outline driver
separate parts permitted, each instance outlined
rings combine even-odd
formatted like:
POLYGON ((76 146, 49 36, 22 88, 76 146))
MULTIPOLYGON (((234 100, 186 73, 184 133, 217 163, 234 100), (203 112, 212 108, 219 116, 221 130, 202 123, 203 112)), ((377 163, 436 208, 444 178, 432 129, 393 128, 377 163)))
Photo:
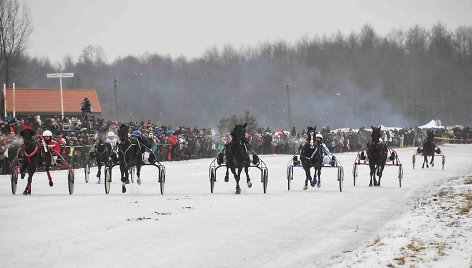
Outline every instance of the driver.
POLYGON ((316 151, 320 149, 322 150, 323 160, 323 164, 328 164, 332 166, 335 166, 335 159, 336 159, 334 155, 332 155, 327 147, 323 142, 323 138, 322 134, 318 133, 315 136, 316 145, 317 145, 315 150, 314 153, 315 154, 318 152, 316 151))
MULTIPOLYGON (((52 139, 52 135, 51 131, 47 130, 45 130, 42 134, 42 143, 43 149, 46 154, 48 152, 52 154, 51 161, 51 165, 57 165, 58 160, 58 156, 61 149, 59 143, 52 139)), ((49 182, 49 186, 52 187, 53 185, 52 177, 51 177, 50 173, 47 168, 47 173, 49 182)))
POLYGON ((105 143, 109 144, 111 147, 111 157, 114 162, 118 162, 117 149, 118 151, 117 146, 119 141, 116 136, 116 134, 112 131, 109 131, 105 140, 105 143))
POLYGON ((52 159, 53 163, 52 164, 56 165, 57 161, 57 157, 60 152, 61 149, 59 143, 52 139, 52 135, 51 131, 47 130, 45 130, 42 135, 43 140, 46 147, 44 148, 46 152, 49 151, 52 155, 53 156, 52 159), (46 149, 47 147, 47 151, 46 149))

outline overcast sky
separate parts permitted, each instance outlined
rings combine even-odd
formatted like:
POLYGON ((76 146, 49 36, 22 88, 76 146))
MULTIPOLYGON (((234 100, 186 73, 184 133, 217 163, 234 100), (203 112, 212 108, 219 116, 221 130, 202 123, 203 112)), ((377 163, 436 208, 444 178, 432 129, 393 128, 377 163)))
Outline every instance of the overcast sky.
POLYGON ((461 25, 472 26, 472 0, 319 0, 292 0, 288 1, 268 0, 240 0, 234 1, 214 0, 33 0, 19 0, 30 8, 32 19, 33 31, 28 44, 28 52, 30 56, 47 57, 54 63, 61 62, 65 55, 71 55, 75 61, 82 50, 89 45, 102 46, 109 62, 114 61, 117 57, 131 55, 139 56, 148 53, 157 53, 174 57, 182 55, 191 58, 200 56, 206 49, 215 45, 220 48, 226 44, 231 44, 237 48, 244 45, 254 46, 264 41, 285 40, 292 43, 304 36, 331 35, 339 31, 343 33, 358 32, 363 24, 370 24, 378 34, 385 35, 393 29, 407 29, 416 24, 429 28, 435 23, 442 22, 450 31, 461 25))

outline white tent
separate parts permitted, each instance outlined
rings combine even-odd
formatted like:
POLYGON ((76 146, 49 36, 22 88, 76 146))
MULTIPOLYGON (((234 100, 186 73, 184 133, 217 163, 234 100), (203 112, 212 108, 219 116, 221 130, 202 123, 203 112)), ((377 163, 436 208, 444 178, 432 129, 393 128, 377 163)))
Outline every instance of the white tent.
POLYGON ((431 120, 430 122, 424 125, 418 127, 422 129, 425 128, 429 129, 430 128, 444 128, 444 125, 443 127, 440 120, 431 120))

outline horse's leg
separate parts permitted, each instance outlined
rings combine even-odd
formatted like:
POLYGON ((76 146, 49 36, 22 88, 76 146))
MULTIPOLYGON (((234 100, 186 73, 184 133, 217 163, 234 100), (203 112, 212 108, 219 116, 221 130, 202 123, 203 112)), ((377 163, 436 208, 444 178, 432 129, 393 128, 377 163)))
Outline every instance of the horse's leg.
POLYGON ((314 171, 316 172, 317 170, 318 178, 317 187, 320 187, 321 185, 320 186, 321 182, 321 176, 320 178, 321 174, 321 166, 317 168, 318 169, 314 171))
POLYGON ((311 179, 311 170, 310 172, 311 165, 304 161, 302 161, 302 165, 306 175, 305 184, 303 189, 306 190, 308 189, 308 181, 310 181, 310 185, 313 187, 314 187, 314 184, 311 179))
POLYGON ((380 186, 381 180, 381 179, 385 165, 379 165, 381 166, 377 166, 378 172, 377 171, 378 177, 378 183, 375 185, 373 186, 380 186))
POLYGON ((426 154, 422 155, 424 156, 424 160, 423 163, 422 168, 424 168, 425 162, 428 168, 427 161, 427 155, 426 154))
POLYGON ((141 185, 140 173, 141 167, 141 163, 139 163, 139 160, 137 164, 136 162, 136 168, 137 184, 140 185, 141 185))
POLYGON ((120 169, 122 185, 122 193, 126 193, 126 184, 129 184, 128 173, 128 168, 124 164, 120 164, 120 169))
POLYGON ((23 180, 25 176, 27 166, 23 163, 20 168, 21 179, 23 180))
MULTIPOLYGON (((241 193, 241 189, 239 183, 240 179, 240 175, 242 171, 243 167, 238 167, 237 170, 237 174, 236 171, 232 173, 235 175, 236 185, 236 192, 234 193, 239 194, 241 193)), ((232 170, 233 172, 233 169, 232 170)))
POLYGON ((229 167, 227 164, 226 169, 227 167, 226 172, 226 174, 224 180, 226 182, 230 181, 229 180, 229 167))
POLYGON ((102 162, 97 159, 97 167, 98 169, 96 177, 98 177, 98 178, 100 182, 101 172, 102 162))
POLYGON ((50 163, 46 163, 45 165, 45 169, 48 177, 49 182, 49 186, 52 187, 53 187, 53 183, 51 174, 50 173, 50 163))
POLYGON ((370 171, 370 180, 369 187, 373 187, 371 186, 376 185, 376 181, 375 176, 376 169, 375 164, 371 163, 369 163, 370 171))
POLYGON ((31 184, 33 181, 33 173, 35 172, 31 172, 31 169, 28 169, 28 183, 27 183, 24 191, 23 192, 24 195, 30 195, 31 193, 31 184))
POLYGON ((23 193, 25 195, 31 195, 32 181, 33 175, 35 171, 35 168, 31 167, 29 168, 28 169, 28 180, 27 185, 23 193))
POLYGON ((248 172, 248 166, 245 166, 244 169, 246 176, 247 180, 247 184, 250 189, 252 186, 252 181, 251 183, 250 178, 248 172))
POLYGON ((431 162, 430 163, 433 168, 434 166, 434 156, 435 152, 433 150, 433 153, 431 157, 431 162))
POLYGON ((120 164, 121 181, 126 184, 129 184, 129 180, 128 178, 129 174, 128 173, 128 169, 126 165, 122 164, 120 164))

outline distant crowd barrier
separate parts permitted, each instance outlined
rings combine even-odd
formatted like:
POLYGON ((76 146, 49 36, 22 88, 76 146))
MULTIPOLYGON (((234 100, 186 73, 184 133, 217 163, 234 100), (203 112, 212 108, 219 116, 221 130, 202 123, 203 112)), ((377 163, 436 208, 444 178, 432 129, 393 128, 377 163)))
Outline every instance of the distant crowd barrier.
POLYGON ((472 143, 472 138, 457 138, 441 137, 436 137, 433 139, 437 140, 446 141, 453 141, 455 143, 472 143))

